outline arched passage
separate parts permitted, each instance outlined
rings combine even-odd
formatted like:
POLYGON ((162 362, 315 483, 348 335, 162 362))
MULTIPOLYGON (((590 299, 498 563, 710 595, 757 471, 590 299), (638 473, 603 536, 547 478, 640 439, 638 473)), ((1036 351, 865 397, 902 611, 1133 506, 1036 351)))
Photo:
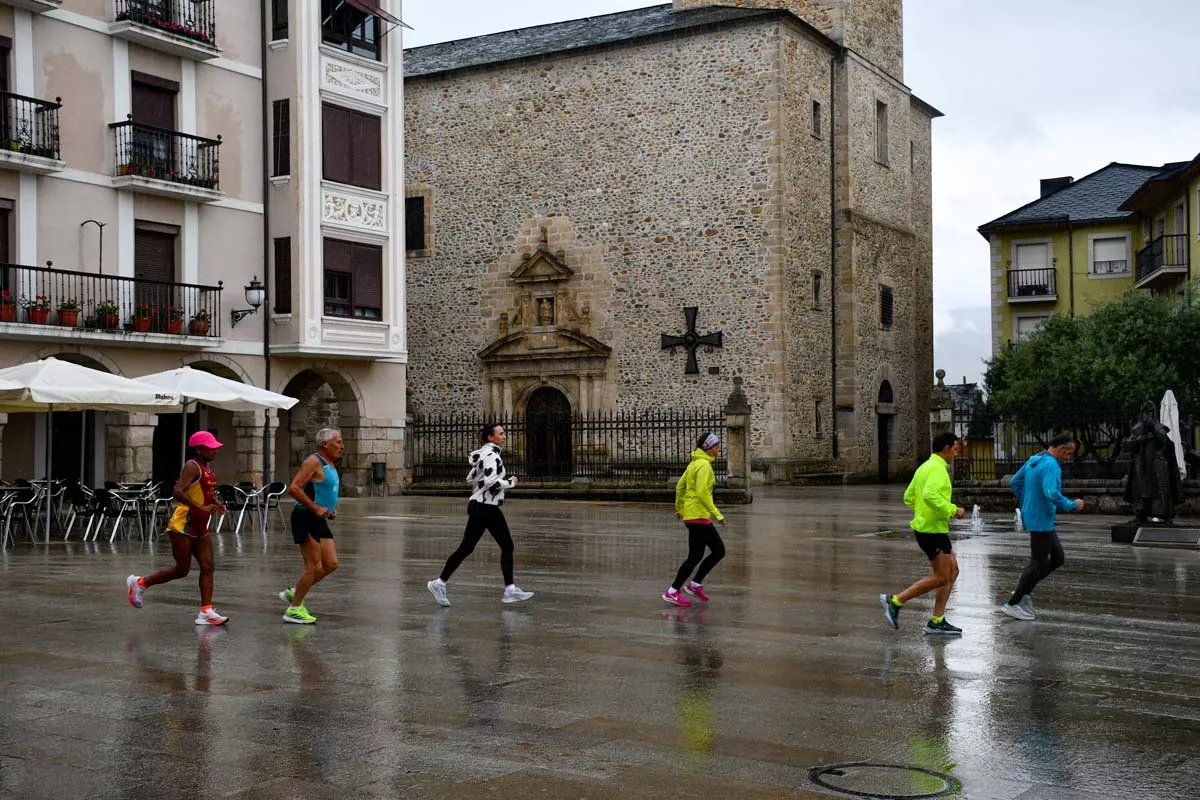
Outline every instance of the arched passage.
POLYGON ((371 466, 361 457, 361 394, 351 380, 336 369, 315 366, 299 370, 287 379, 279 391, 300 401, 291 410, 278 412, 279 424, 274 447, 275 480, 286 481, 292 476, 304 459, 316 450, 315 435, 322 428, 336 428, 342 432, 345 447, 339 467, 341 473, 343 494, 354 496, 360 493, 367 484, 371 466))

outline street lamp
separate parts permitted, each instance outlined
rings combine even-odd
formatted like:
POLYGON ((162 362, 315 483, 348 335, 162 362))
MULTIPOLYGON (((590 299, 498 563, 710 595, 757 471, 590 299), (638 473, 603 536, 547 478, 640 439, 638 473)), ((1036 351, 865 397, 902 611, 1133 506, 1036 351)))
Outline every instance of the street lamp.
POLYGON ((234 327, 245 317, 256 313, 263 303, 265 294, 265 286, 254 276, 249 284, 244 287, 244 294, 246 302, 252 307, 248 309, 231 309, 231 327, 234 327))

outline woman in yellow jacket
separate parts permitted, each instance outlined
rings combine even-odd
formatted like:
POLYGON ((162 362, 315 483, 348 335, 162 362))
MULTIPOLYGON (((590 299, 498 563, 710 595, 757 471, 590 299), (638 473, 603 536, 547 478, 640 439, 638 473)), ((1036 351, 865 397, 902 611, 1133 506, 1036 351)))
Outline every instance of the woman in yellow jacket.
POLYGON ((689 534, 689 549, 687 558, 680 567, 673 583, 663 594, 664 602, 688 608, 692 603, 684 594, 706 603, 710 600, 701 585, 705 577, 725 555, 725 547, 712 521, 725 522, 724 516, 714 504, 712 496, 715 480, 712 463, 720 451, 720 439, 712 432, 699 437, 690 463, 676 485, 675 515, 684 521, 689 534), (711 552, 704 558, 705 549, 711 552), (694 570, 694 580, 689 580, 694 570))

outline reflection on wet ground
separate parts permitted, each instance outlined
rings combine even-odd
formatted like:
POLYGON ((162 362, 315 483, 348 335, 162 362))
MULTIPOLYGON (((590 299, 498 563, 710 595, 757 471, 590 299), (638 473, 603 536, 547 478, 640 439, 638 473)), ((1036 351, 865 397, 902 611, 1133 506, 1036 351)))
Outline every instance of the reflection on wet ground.
MULTIPOLYGON (((956 541, 962 573, 947 616, 966 631, 961 641, 931 641, 920 633, 925 600, 910 605, 898 633, 885 626, 876 598, 922 575, 927 563, 912 539, 861 535, 906 526, 896 487, 761 490, 752 506, 728 509, 727 558, 709 578, 710 607, 670 608, 658 599, 686 550, 683 529, 666 506, 520 500, 505 505, 517 544, 517 582, 538 595, 523 606, 502 605, 498 553, 486 537, 450 584, 451 608, 439 610, 425 588, 462 533, 465 499, 404 498, 349 502, 335 526, 342 568, 308 597, 316 627, 285 625, 276 592, 293 582, 302 565, 289 533, 222 535, 217 541, 216 607, 232 619, 227 629, 195 629, 196 577, 148 591, 141 612, 125 603, 124 577, 170 563, 166 541, 20 546, 0 556, 0 605, 8 622, 0 649, 0 795, 27 798, 245 797, 584 798, 825 798, 844 795, 810 782, 809 768, 852 762, 914 766, 955 777, 970 800, 1150 800, 1200 797, 1200 552, 1110 545, 1104 517, 1069 517, 1061 530, 1068 564, 1036 591, 1039 620, 1024 624, 993 613, 1023 567, 1028 545, 1009 519, 987 518, 983 533, 956 541)), ((922 773, 867 768, 828 779, 833 786, 887 798, 936 791, 943 783, 922 773)))

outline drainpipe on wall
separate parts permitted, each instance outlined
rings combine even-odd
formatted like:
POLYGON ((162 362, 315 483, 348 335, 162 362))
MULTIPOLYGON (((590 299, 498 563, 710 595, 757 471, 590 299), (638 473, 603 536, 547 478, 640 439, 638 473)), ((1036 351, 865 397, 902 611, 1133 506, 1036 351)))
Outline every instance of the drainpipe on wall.
MULTIPOLYGON (((271 298, 272 274, 271 269, 270 208, 270 171, 268 167, 270 160, 271 133, 270 98, 267 78, 268 42, 269 37, 267 7, 264 2, 260 2, 260 32, 262 140, 262 159, 261 163, 263 206, 262 223, 263 227, 262 234, 264 289, 262 326, 263 330, 264 388, 271 391, 271 372, 270 343, 272 303, 271 298)), ((270 429, 270 410, 264 412, 262 469, 263 475, 262 482, 264 486, 271 482, 271 469, 273 457, 270 429)))

